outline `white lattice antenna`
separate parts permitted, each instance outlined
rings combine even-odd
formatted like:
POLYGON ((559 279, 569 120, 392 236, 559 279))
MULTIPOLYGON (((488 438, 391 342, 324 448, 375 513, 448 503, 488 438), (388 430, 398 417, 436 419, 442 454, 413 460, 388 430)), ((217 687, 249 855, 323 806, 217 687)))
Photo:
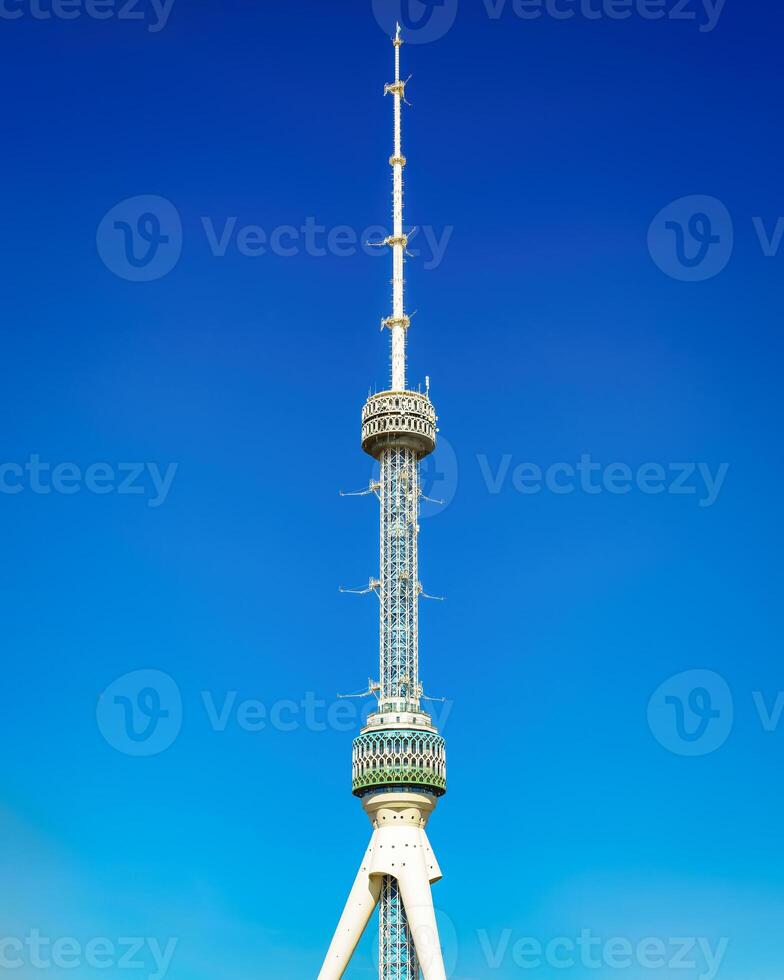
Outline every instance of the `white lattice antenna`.
POLYGON ((406 332, 410 324, 410 318, 405 314, 404 299, 404 260, 408 239, 403 229, 403 169, 407 163, 402 151, 402 107, 407 82, 400 79, 400 50, 403 42, 399 23, 393 43, 395 50, 395 82, 385 85, 385 94, 392 93, 394 98, 394 150, 390 160, 393 171, 393 234, 384 241, 393 249, 393 304, 392 315, 382 322, 391 332, 391 390, 402 391, 406 389, 406 332))

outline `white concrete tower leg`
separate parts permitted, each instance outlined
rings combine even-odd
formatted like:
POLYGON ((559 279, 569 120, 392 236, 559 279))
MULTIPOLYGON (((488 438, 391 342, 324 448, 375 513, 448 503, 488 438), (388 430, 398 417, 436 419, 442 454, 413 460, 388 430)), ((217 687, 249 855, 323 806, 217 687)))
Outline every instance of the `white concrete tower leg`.
POLYGON ((446 980, 446 976, 433 903, 431 886, 423 862, 416 861, 401 871, 398 876, 399 887, 409 927, 413 938, 417 956, 424 980, 446 980))
POLYGON ((380 899, 382 884, 381 877, 370 877, 370 861, 374 848, 375 834, 374 834, 350 893, 342 916, 318 977, 318 980, 341 980, 361 938, 380 899))

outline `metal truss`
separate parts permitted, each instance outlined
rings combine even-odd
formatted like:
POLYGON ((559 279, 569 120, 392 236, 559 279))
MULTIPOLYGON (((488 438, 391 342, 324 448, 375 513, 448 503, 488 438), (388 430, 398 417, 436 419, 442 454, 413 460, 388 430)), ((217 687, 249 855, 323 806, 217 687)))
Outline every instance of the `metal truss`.
POLYGON ((419 592, 417 543, 419 499, 418 464, 415 452, 411 449, 391 448, 381 453, 380 576, 380 711, 388 702, 418 706, 419 690, 418 645, 418 608, 419 592))
POLYGON ((382 885, 379 920, 379 947, 380 955, 379 974, 380 980, 418 980, 420 973, 413 940, 404 909, 397 879, 391 876, 384 876, 382 885))

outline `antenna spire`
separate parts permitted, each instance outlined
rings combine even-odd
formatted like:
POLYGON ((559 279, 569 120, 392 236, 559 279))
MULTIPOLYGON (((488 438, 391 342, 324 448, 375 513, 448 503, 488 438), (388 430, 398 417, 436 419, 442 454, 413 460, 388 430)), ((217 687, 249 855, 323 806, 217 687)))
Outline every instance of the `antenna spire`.
POLYGON ((393 169, 393 234, 384 241, 393 250, 393 314, 382 322, 391 332, 392 390, 401 391, 406 390, 406 332, 410 324, 404 305, 404 278, 403 274, 404 258, 408 239, 403 230, 403 169, 406 164, 406 159, 402 152, 401 117, 407 81, 402 81, 400 74, 400 50, 403 44, 399 22, 392 42, 395 50, 395 81, 385 86, 385 94, 392 93, 394 97, 394 151, 389 161, 393 169))

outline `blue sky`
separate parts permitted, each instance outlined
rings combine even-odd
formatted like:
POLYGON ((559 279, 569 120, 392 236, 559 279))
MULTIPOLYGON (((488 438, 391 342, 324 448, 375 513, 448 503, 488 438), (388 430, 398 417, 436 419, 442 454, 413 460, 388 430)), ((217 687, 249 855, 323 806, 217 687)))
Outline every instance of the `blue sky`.
MULTIPOLYGON (((421 573, 426 590, 448 599, 422 608, 422 673, 427 692, 443 698, 451 787, 429 830, 445 876, 436 891, 454 980, 608 976, 772 980, 783 972, 781 609, 781 372, 784 263, 779 124, 781 13, 774 4, 535 2, 345 3, 174 0, 173 6, 5 1, 0 16, 0 74, 3 80, 2 401, 3 646, 0 949, 17 974, 235 980, 315 977, 370 828, 350 790, 350 745, 359 707, 334 695, 360 689, 377 670, 376 599, 339 595, 377 571, 377 509, 373 499, 340 499, 338 491, 366 486, 371 470, 358 445, 360 405, 387 377, 388 258, 360 247, 389 216, 390 55, 384 31, 399 13, 408 25, 407 220, 421 229, 408 267, 411 383, 430 375, 444 441, 426 482, 447 504, 422 516, 421 573), (117 696, 146 713, 155 734, 128 739, 117 696), (57 967, 33 956, 34 934, 60 944, 57 967), (601 940, 599 966, 584 963, 578 937, 601 940)), ((373 977, 371 933, 346 976, 373 977)))

